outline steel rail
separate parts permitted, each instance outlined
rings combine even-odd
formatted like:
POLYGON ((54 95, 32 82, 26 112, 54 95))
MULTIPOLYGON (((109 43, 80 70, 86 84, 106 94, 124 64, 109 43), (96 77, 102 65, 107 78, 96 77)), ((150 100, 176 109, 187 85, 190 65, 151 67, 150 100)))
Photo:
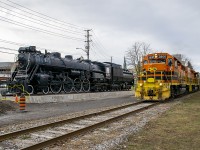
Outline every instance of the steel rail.
POLYGON ((21 149, 24 150, 32 150, 39 149, 55 144, 57 141, 66 140, 68 139, 84 133, 95 129, 99 127, 103 126, 107 124, 123 118, 128 116, 132 114, 138 113, 140 112, 148 109, 159 104, 160 103, 154 103, 151 105, 149 105, 136 110, 134 110, 130 112, 120 115, 116 117, 114 117, 110 119, 108 119, 104 121, 91 125, 75 131, 73 131, 64 135, 48 140, 44 141, 45 142, 38 143, 34 145, 24 148, 21 149))
POLYGON ((63 124, 78 120, 85 118, 94 116, 99 115, 101 115, 105 113, 110 113, 108 112, 114 111, 120 109, 126 108, 131 106, 138 105, 144 102, 142 101, 139 102, 126 104, 122 106, 119 106, 109 109, 98 112, 88 114, 80 116, 67 119, 55 122, 42 125, 21 130, 5 134, 1 135, 0 136, 0 142, 5 140, 11 138, 22 135, 23 134, 29 133, 32 132, 41 130, 47 128, 54 126, 62 125, 63 124))

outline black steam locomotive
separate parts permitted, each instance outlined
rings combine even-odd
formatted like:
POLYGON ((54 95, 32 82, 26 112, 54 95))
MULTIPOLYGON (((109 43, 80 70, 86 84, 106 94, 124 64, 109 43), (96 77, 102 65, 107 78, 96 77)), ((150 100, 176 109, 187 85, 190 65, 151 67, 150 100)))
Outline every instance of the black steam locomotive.
POLYGON ((66 94, 73 91, 79 92, 98 91, 117 90, 121 90, 130 89, 133 84, 133 75, 128 71, 122 69, 120 65, 108 62, 103 63, 94 61, 79 59, 75 59, 70 55, 66 55, 65 58, 61 58, 61 54, 57 52, 48 53, 50 52, 45 51, 45 53, 41 53, 41 51, 37 51, 35 46, 28 47, 20 47, 18 51, 19 52, 15 67, 12 72, 10 81, 9 81, 8 85, 10 92, 18 92, 22 91, 22 86, 24 91, 27 91, 31 94, 41 92, 45 94, 51 92, 55 94, 59 93, 63 90, 66 94))

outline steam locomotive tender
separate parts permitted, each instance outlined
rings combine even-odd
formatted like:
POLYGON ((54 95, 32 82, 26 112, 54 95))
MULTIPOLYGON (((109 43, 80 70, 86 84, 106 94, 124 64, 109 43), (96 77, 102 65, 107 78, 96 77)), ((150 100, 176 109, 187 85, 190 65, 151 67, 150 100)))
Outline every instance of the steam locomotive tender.
POLYGON ((78 92, 98 91, 117 90, 125 90, 130 89, 133 84, 133 75, 128 71, 122 69, 120 65, 108 62, 103 63, 94 61, 78 59, 73 59, 72 55, 66 55, 65 58, 61 58, 61 54, 57 52, 48 53, 50 52, 45 51, 45 53, 41 53, 41 51, 37 51, 35 46, 28 47, 20 47, 18 51, 19 52, 15 67, 11 75, 11 78, 8 84, 10 92, 22 92, 22 88, 18 88, 22 85, 24 91, 28 91, 28 93, 33 94, 40 92, 47 94, 51 91, 52 93, 57 94, 63 90, 65 93, 69 93, 73 91, 78 92))

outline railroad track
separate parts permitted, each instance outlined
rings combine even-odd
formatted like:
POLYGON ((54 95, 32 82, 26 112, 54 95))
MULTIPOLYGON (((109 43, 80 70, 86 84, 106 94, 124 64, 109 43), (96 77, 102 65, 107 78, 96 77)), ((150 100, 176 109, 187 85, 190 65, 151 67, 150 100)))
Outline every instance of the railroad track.
POLYGON ((4 145, 6 144, 1 144, 7 141, 9 143, 13 143, 10 145, 13 145, 12 149, 20 149, 27 150, 36 149, 40 149, 54 144, 61 140, 66 140, 94 129, 103 126, 107 124, 123 118, 129 115, 137 113, 143 111, 159 104, 160 103, 148 103, 138 102, 136 103, 132 103, 99 112, 89 114, 60 121, 43 125, 10 133, 6 134, 0 136, 0 141, 0 145, 4 145))

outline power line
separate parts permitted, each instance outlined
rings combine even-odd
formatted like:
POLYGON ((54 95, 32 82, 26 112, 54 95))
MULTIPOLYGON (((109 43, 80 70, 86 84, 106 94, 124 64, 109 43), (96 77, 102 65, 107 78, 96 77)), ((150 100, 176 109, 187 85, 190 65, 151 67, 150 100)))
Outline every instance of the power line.
POLYGON ((1 39, 0 38, 0 42, 11 44, 21 46, 26 46, 26 44, 23 44, 14 42, 1 39))
POLYGON ((2 47, 0 47, 0 49, 4 49, 12 51, 18 51, 18 50, 10 48, 2 47))
MULTIPOLYGON (((0 39, 0 42, 14 45, 22 46, 26 46, 27 47, 32 45, 29 44, 19 43, 15 42, 2 39, 0 39)), ((43 48, 39 46, 37 46, 37 50, 44 50, 42 51, 47 50, 51 52, 55 52, 56 51, 62 53, 66 53, 63 51, 54 50, 47 48, 43 48)), ((73 55, 79 55, 81 54, 73 53, 75 54, 70 54, 73 55)))
POLYGON ((0 19, 2 21, 17 25, 23 27, 37 31, 48 34, 64 38, 74 40, 81 41, 85 40, 84 39, 72 37, 57 33, 53 32, 43 29, 35 27, 21 23, 20 22, 5 18, 5 17, 0 16, 0 17, 4 19, 0 19))
MULTIPOLYGON (((106 55, 104 51, 103 53, 102 50, 102 48, 100 48, 96 45, 98 44, 92 43, 92 45, 94 49, 92 50, 97 49, 99 49, 101 52, 97 52, 107 60, 110 59, 111 56, 110 55, 106 55)), ((115 58, 122 59, 121 57, 113 56, 111 57, 115 58)))
MULTIPOLYGON (((94 46, 98 49, 102 51, 102 55, 103 54, 107 57, 110 57, 108 53, 105 53, 108 51, 103 45, 100 41, 96 34, 95 34, 93 30, 92 31, 95 38, 93 41, 93 42, 95 45, 94 46), (108 56, 106 56, 106 55, 107 55, 108 56)), ((122 58, 114 56, 114 58, 122 59, 122 58)))
POLYGON ((46 22, 32 17, 22 14, 19 13, 11 10, 1 6, 0 7, 9 11, 11 12, 8 12, 1 10, 0 11, 8 14, 19 18, 22 19, 29 21, 32 23, 33 22, 38 24, 41 25, 55 29, 66 32, 73 34, 76 34, 83 35, 83 33, 76 31, 71 30, 61 27, 58 26, 53 24, 49 23, 46 22), (14 14, 13 14, 11 13, 16 13, 14 14), (17 15, 16 15, 15 14, 19 14, 17 15), (20 15, 19 17, 18 15, 20 15), (24 17, 21 17, 22 16, 24 17), (28 18, 25 18, 26 17, 28 18))
POLYGON ((107 60, 111 57, 106 56, 101 53, 96 51, 95 49, 96 49, 93 44, 92 42, 92 51, 90 52, 93 52, 97 55, 99 55, 96 57, 103 58, 106 60, 107 60))
MULTIPOLYGON (((93 46, 100 50, 102 55, 105 55, 103 56, 107 58, 108 56, 110 60, 110 55, 105 51, 108 51, 103 45, 100 41, 97 36, 94 32, 92 29, 92 31, 93 33, 95 38, 93 38, 93 46)), ((120 58, 115 56, 115 58, 117 58, 122 59, 120 58)))
MULTIPOLYGON (((0 49, 1 49, 12 51, 16 51, 14 52, 18 51, 18 50, 10 48, 4 47, 0 47, 0 49)), ((1 53, 12 54, 17 54, 15 53, 7 52, 3 51, 0 51, 1 53)))
MULTIPOLYGON (((23 11, 38 17, 48 20, 52 21, 53 20, 59 24, 71 27, 71 28, 80 29, 85 29, 87 28, 80 27, 76 25, 62 21, 59 20, 49 16, 36 11, 21 5, 9 0, 6 0, 9 2, 22 8, 30 11, 36 13, 36 14, 31 13, 23 10, 23 11), (35 15, 38 14, 40 15, 35 15)), ((13 6, 8 4, 9 3, 1 2, 12 7, 13 7, 15 6, 13 6)), ((15 7, 16 8, 18 9, 20 8, 15 7)))
MULTIPOLYGON (((14 45, 23 46, 30 46, 30 44, 26 44, 20 43, 15 42, 2 39, 0 39, 0 42, 14 45)), ((46 48, 38 47, 37 45, 37 49, 40 50, 47 50, 51 52, 55 52, 57 50, 53 50, 46 48)), ((61 50, 61 52, 62 52, 62 51, 61 50)))
POLYGON ((107 50, 100 41, 94 31, 92 30, 93 33, 95 38, 97 39, 93 40, 97 42, 95 43, 103 50, 104 49, 105 50, 104 53, 105 54, 107 54, 105 51, 107 51, 107 50))
MULTIPOLYGON (((0 2, 3 3, 3 4, 16 9, 22 11, 31 15, 35 17, 38 17, 43 19, 48 20, 54 23, 67 26, 73 28, 77 29, 84 28, 68 23, 64 22, 46 15, 45 15, 41 13, 30 9, 26 7, 11 1, 12 0, 7 0, 7 2, 9 2, 15 5, 20 6, 18 7, 14 6, 4 2, 0 2), (29 11, 26 11, 23 9, 30 10, 29 11), (19 8, 24 8, 22 9, 19 8), (33 12, 35 13, 30 13, 33 12), (35 15, 38 14, 40 15, 35 15)), ((35 27, 25 24, 15 21, 14 23, 13 20, 8 19, 4 17, 1 17, 5 20, 0 19, 0 20, 14 24, 20 26, 34 30, 45 33, 58 36, 61 37, 76 40, 82 40, 81 38, 77 38, 63 35, 64 34, 61 34, 53 32, 39 28, 35 27)), ((31 21, 30 19, 31 19, 35 20, 31 22, 33 22, 39 21, 39 23, 37 22, 37 24, 51 28, 53 28, 59 30, 66 29, 55 25, 51 23, 47 23, 43 21, 42 20, 27 16, 28 15, 24 15, 22 16, 29 17, 29 19, 12 14, 9 11, 9 14, 17 17, 20 18, 31 21), (42 22, 46 24, 44 24, 40 23, 42 22), (55 27, 52 27, 53 26, 55 27)), ((100 51, 106 50, 104 46, 101 43, 97 37, 93 30, 92 31, 93 33, 96 38, 93 47, 97 47, 95 48, 100 49, 102 50, 100 51)), ((23 15, 19 13, 11 10, 4 7, 1 7, 15 13, 21 15, 23 15)), ((70 33, 73 32, 72 34, 76 34, 79 32, 77 31, 71 30, 70 33)), ((104 56, 105 58, 110 56, 105 56, 104 54, 106 54, 105 51, 103 53, 104 56)), ((65 31, 68 32, 70 31, 65 31)), ((8 13, 7 11, 6 13, 8 13)), ((66 30, 68 30, 67 28, 66 30)), ((101 52, 100 54, 102 54, 101 52)))
POLYGON ((12 54, 16 55, 16 53, 12 53, 8 52, 0 51, 0 53, 12 54))
MULTIPOLYGON (((102 52, 99 52, 102 56, 106 58, 110 58, 110 56, 109 55, 105 55, 104 51, 102 54, 102 52)), ((101 51, 102 49, 98 47, 95 43, 92 43, 92 45, 95 49, 99 49, 101 51)))
MULTIPOLYGON (((0 6, 1 8, 5 9, 10 12, 6 12, 5 10, 0 10, 1 11, 8 14, 16 17, 27 21, 27 20, 32 22, 30 23, 37 23, 37 25, 41 25, 40 28, 39 27, 31 25, 26 24, 22 22, 15 21, 15 19, 10 19, 0 16, 0 20, 5 22, 13 24, 21 27, 26 28, 44 33, 64 38, 80 41, 83 41, 84 39, 76 37, 68 36, 58 33, 43 29, 41 27, 46 26, 44 27, 52 28, 58 30, 64 31, 73 34, 78 34, 83 35, 83 29, 87 29, 85 28, 79 27, 79 26, 62 21, 59 20, 43 14, 39 12, 32 10, 26 7, 16 3, 9 0, 6 1, 8 2, 4 2, 0 1, 0 3, 5 4, 2 6, 8 6, 9 8, 13 8, 20 11, 25 13, 29 15, 24 15, 18 12, 12 10, 5 7, 0 6), (74 29, 72 30, 64 28, 63 27, 63 26, 66 26, 72 28, 74 29), (81 30, 81 32, 80 32, 76 30, 81 30), (50 20, 46 22, 45 22, 46 20, 50 20), (56 25, 58 24, 62 26, 60 26, 56 25)), ((15 43, 11 43, 9 44, 13 44, 15 43)))

